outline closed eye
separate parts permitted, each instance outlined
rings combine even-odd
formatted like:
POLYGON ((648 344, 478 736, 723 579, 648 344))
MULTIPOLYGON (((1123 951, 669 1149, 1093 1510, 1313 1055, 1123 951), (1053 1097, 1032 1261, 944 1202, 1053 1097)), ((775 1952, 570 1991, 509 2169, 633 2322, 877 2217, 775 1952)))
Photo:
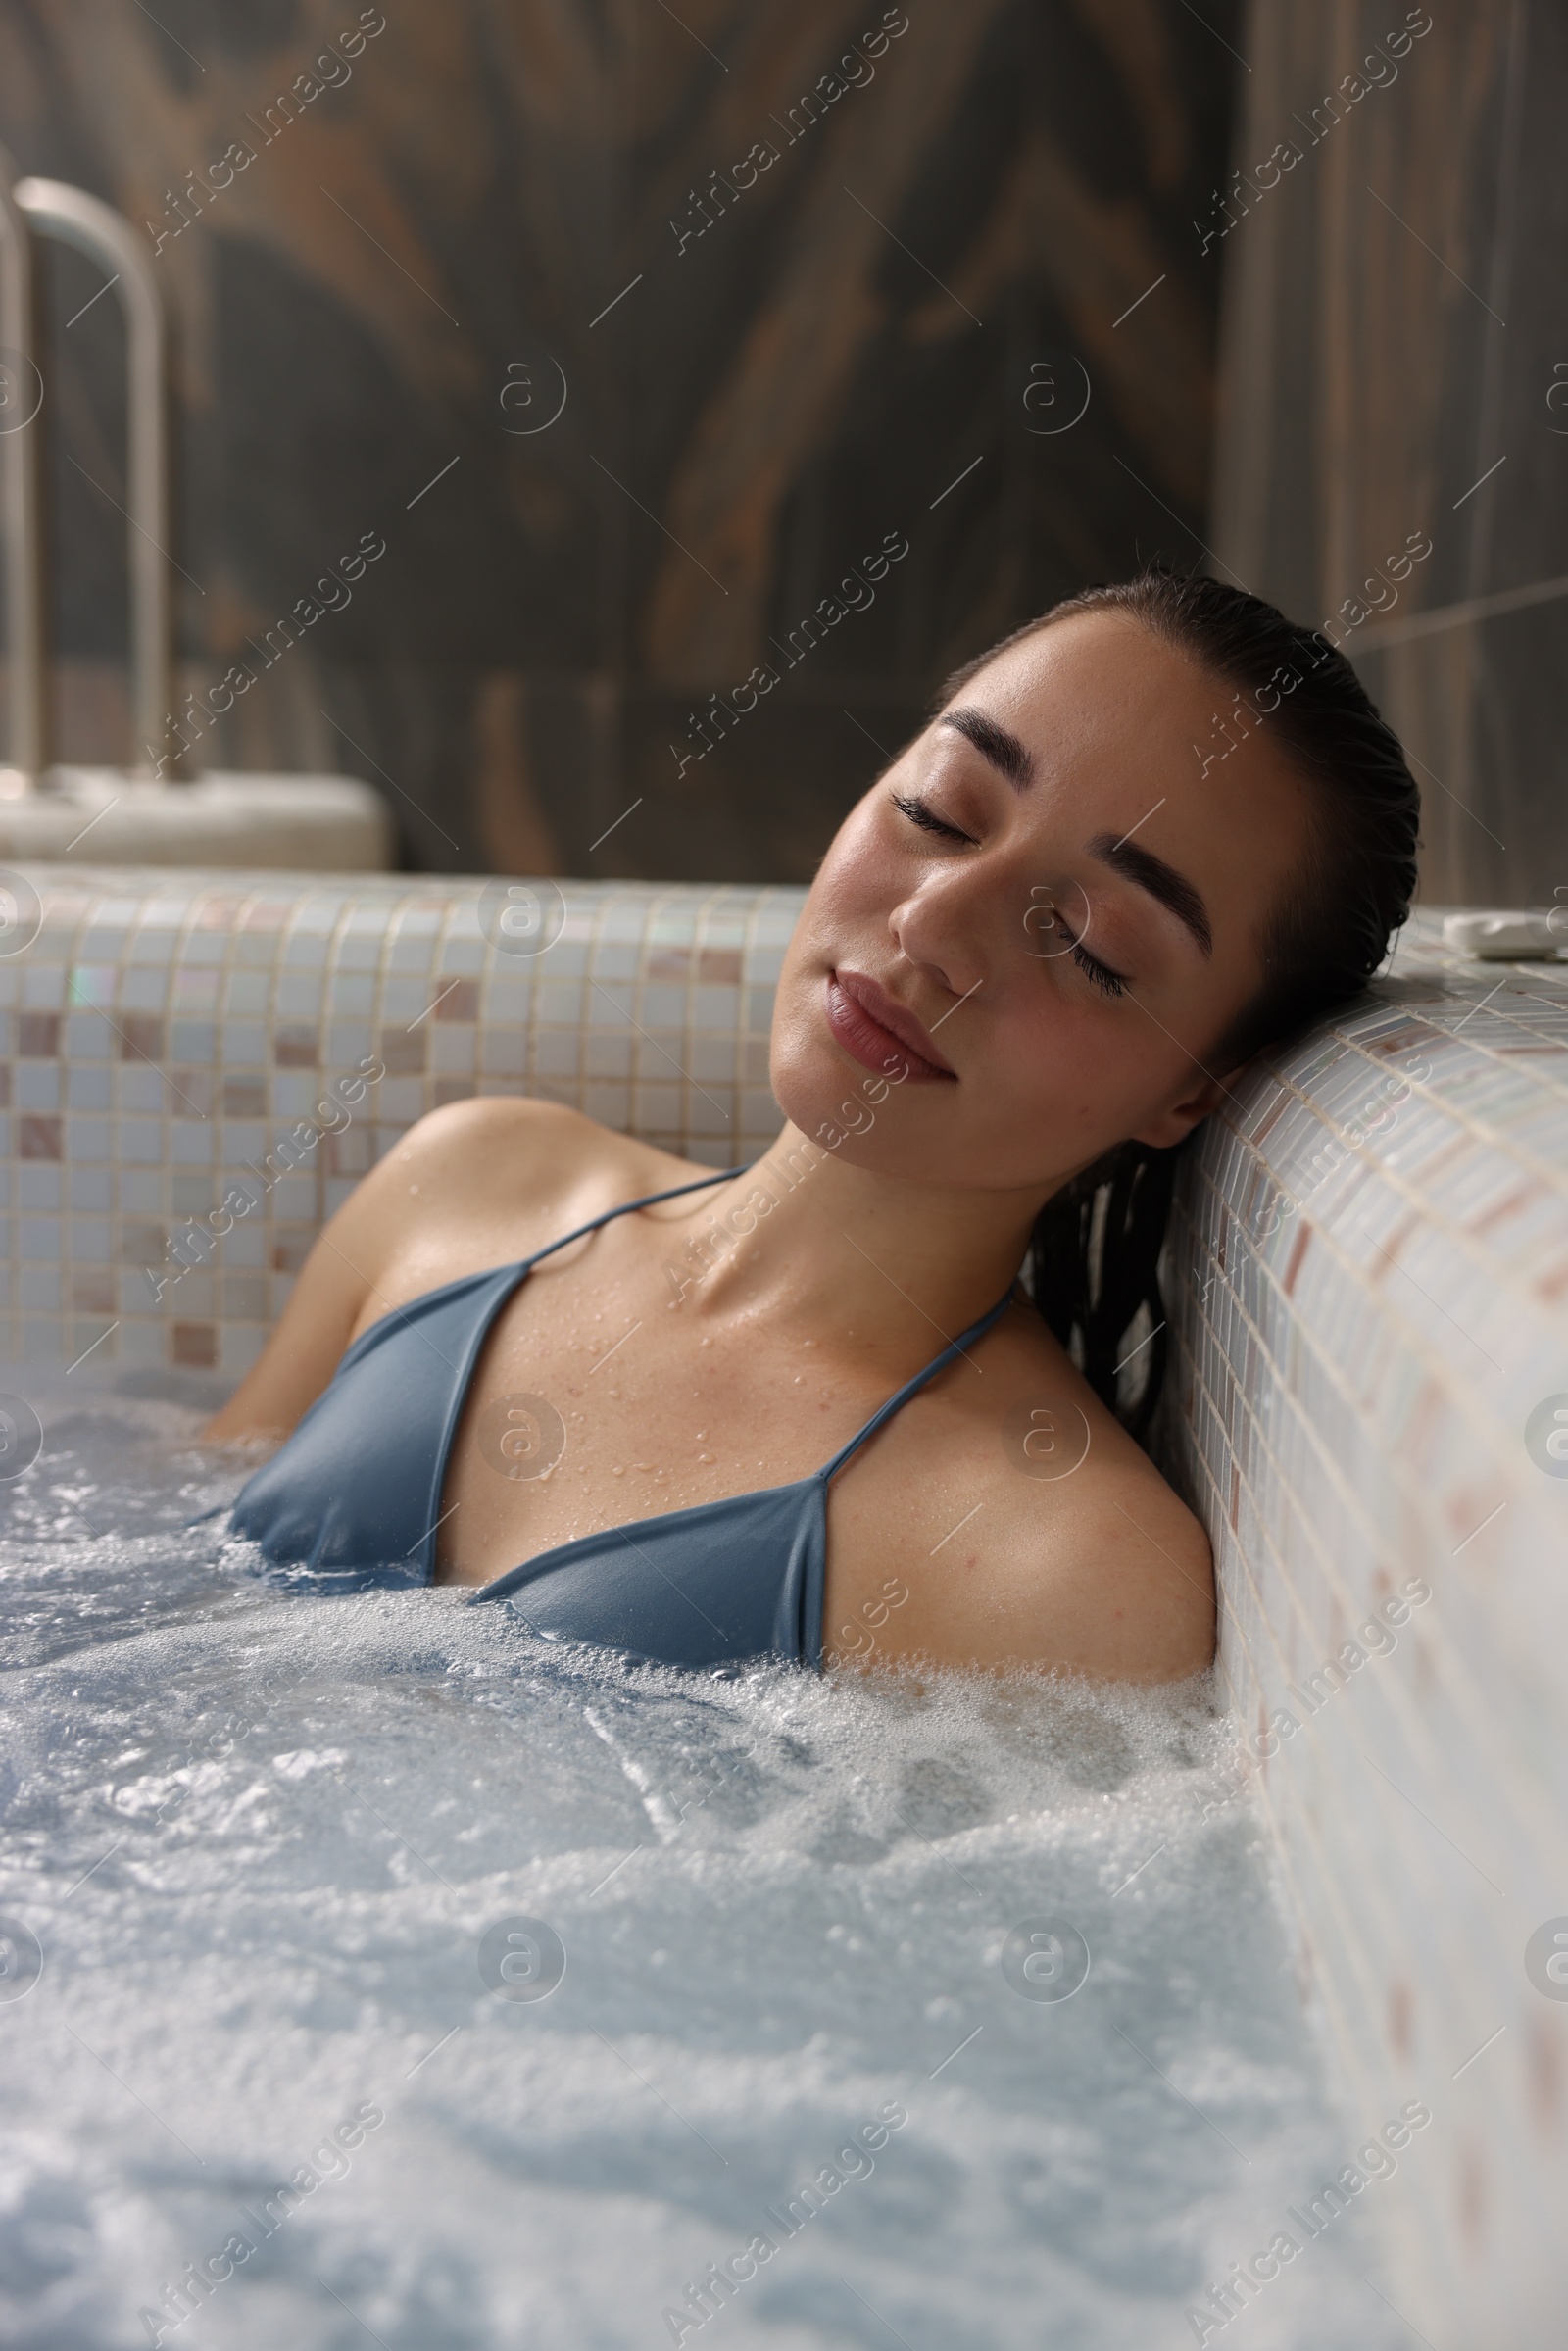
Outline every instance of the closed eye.
POLYGON ((1093 984, 1108 997, 1117 998, 1125 993, 1127 983, 1124 978, 1088 952, 1079 940, 1074 940, 1070 948, 1071 957, 1077 966, 1093 984))
POLYGON ((938 816, 927 804, 911 796, 894 792, 893 797, 895 805, 906 818, 920 829, 939 837, 974 846, 975 838, 938 816))

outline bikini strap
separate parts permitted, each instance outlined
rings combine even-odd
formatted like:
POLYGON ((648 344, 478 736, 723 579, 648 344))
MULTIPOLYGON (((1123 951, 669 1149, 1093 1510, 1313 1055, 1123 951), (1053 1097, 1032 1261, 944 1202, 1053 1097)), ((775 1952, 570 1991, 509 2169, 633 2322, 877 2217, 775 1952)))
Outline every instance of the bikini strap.
POLYGON ((519 1264, 519 1271, 526 1272, 546 1257, 620 1216, 648 1205, 724 1182, 746 1171, 746 1167, 737 1167, 680 1186, 629 1200, 612 1207, 550 1244, 519 1264))
POLYGON ((816 1474, 824 1484, 889 1420, 932 1379, 988 1332, 1012 1302, 1011 1285, 1005 1295, 989 1310, 948 1346, 883 1404, 848 1443, 816 1474))

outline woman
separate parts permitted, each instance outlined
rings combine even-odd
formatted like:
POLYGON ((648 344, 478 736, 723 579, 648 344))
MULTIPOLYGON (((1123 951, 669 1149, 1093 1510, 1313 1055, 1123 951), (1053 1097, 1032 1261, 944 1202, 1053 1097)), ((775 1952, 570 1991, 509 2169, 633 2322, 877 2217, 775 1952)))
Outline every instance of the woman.
MULTIPOLYGON (((1417 794, 1398 747, 1340 655, 1241 591, 1158 573, 1068 600, 956 674, 936 716, 850 814, 824 858, 794 936, 776 997, 770 1073, 788 1124, 761 1162, 721 1178, 558 1106, 513 1099, 472 1099, 425 1117, 363 1183, 319 1238, 266 1352, 208 1434, 296 1433, 243 1490, 232 1522, 270 1556, 350 1579, 451 1582, 511 1602, 538 1633, 696 1666, 758 1656, 1045 1667, 1157 1684, 1195 1674, 1213 1652, 1213 1587, 1207 1539, 1115 1414, 1120 1346, 1142 1303, 1161 1323, 1154 1272, 1174 1153, 1258 1046, 1357 989, 1381 960, 1413 888, 1417 794)), ((1141 1349, 1145 1420, 1164 1348, 1159 1335, 1141 1349)))

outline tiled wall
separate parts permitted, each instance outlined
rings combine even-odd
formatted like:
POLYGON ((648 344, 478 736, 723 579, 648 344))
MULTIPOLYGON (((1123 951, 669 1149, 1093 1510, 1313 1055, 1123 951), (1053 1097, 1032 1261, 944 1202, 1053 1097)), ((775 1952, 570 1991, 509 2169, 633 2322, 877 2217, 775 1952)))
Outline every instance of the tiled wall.
MULTIPOLYGON (((1568 1910, 1568 1487, 1526 1449, 1530 1414, 1568 1388, 1568 964, 1453 965, 1428 917, 1407 929, 1374 997, 1250 1077, 1187 1167, 1178 1195, 1169 1295, 1175 1344, 1163 1444, 1212 1533, 1224 1594, 1221 1671, 1243 1730, 1242 1764, 1273 1828, 1306 1992, 1319 2006, 1353 2112, 1367 2130, 1421 2098, 1434 2119, 1375 2196, 1394 2256, 1390 2291, 1436 2351, 1556 2344, 1563 2294, 1553 2249, 1568 2178, 1568 2007, 1535 1987, 1523 1964, 1530 1935, 1568 1910)), ((501 883, 73 871, 37 867, 0 903, 0 1000, 7 1028, 7 1284, 0 1343, 11 1356, 241 1370, 253 1359, 318 1226, 387 1145, 429 1107, 474 1091, 545 1094, 716 1166, 754 1156, 778 1126, 765 1073, 771 995, 799 891, 574 884, 523 906, 523 941, 561 930, 546 954, 520 960, 498 922, 501 883), (220 1244, 179 1244, 237 1189, 256 1198, 220 1244), (27 880, 42 899, 42 927, 25 946, 27 880), (385 1070, 352 1099, 359 1064, 385 1070), (290 1131, 300 1164, 275 1175, 290 1131)))
POLYGON ((1375 1003, 1331 1021, 1248 1083, 1226 1121, 1216 1121, 1177 1199, 1168 1424, 1178 1473, 1210 1528, 1225 1601, 1221 1666, 1244 1735, 1244 1763, 1272 1823, 1307 1983, 1367 2128, 1423 2099, 1433 2110, 1396 2176, 1369 2191, 1396 2244, 1398 2310, 1440 2351, 1492 2343, 1521 2351, 1561 2342, 1565 2302, 1562 2216, 1568 2186, 1568 2005, 1543 1994, 1524 1966, 1529 1936, 1547 1920, 1568 1915, 1568 1487, 1526 1448, 1530 1415, 1549 1397, 1568 1398, 1568 963, 1461 964, 1443 953, 1437 918, 1417 919, 1401 940, 1375 1003), (1407 1578, 1431 1591, 1398 1621, 1356 1641, 1357 1630, 1388 1600, 1398 1619, 1407 1578))
POLYGON ((801 892, 573 884, 568 904, 541 883, 538 913, 555 940, 535 960, 509 950, 482 881, 61 871, 25 868, 21 916, 0 934, 20 942, 30 928, 28 884, 41 900, 42 923, 31 943, 0 957, 6 1213, 0 1352, 16 1358, 203 1366, 238 1376, 254 1360, 320 1224, 392 1142, 429 1109, 474 1092, 545 1095, 719 1167, 756 1156, 780 1123, 767 1087, 767 1032, 774 984, 801 892))

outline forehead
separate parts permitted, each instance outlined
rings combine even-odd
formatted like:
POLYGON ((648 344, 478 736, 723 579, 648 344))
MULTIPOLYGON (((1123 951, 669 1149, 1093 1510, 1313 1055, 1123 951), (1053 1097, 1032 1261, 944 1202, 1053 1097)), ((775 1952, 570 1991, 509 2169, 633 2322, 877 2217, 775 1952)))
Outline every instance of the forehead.
POLYGON ((980 702, 1022 731, 1018 722, 1033 719, 1049 727, 1055 742, 1067 728, 1074 739, 1095 737, 1109 743, 1130 734, 1146 745, 1193 723, 1200 710, 1206 727, 1212 713, 1230 702, 1232 690, 1194 658, 1127 612, 1111 610, 1072 613, 1046 625, 998 654, 957 692, 956 702, 980 702))

